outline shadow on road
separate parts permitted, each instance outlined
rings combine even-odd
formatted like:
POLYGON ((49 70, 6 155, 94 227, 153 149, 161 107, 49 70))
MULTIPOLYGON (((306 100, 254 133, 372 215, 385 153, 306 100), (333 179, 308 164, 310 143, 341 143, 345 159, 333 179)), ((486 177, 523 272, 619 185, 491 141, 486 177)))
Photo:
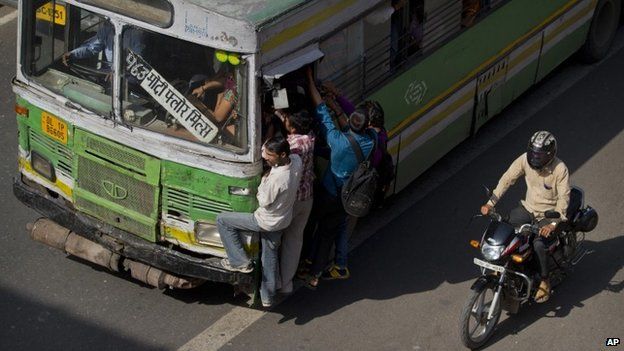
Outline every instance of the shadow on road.
POLYGON ((134 350, 139 351, 146 350, 166 350, 143 340, 136 340, 129 336, 94 323, 88 320, 89 312, 85 311, 83 316, 69 314, 60 307, 52 306, 30 299, 20 292, 12 291, 4 287, 0 287, 0 349, 5 350, 113 350, 134 350))

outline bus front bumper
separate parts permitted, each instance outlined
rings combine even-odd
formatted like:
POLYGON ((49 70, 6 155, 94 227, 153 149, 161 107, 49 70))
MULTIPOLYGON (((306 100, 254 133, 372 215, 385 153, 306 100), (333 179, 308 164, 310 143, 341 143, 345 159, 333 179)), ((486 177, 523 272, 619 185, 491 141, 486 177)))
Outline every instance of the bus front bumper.
POLYGON ((250 286, 254 284, 254 275, 228 271, 220 266, 220 257, 202 257, 146 241, 128 232, 121 230, 90 216, 76 211, 70 208, 60 200, 42 193, 26 184, 18 177, 13 181, 13 191, 16 198, 45 217, 81 236, 102 246, 124 257, 147 264, 168 272, 184 276, 237 285, 250 286))

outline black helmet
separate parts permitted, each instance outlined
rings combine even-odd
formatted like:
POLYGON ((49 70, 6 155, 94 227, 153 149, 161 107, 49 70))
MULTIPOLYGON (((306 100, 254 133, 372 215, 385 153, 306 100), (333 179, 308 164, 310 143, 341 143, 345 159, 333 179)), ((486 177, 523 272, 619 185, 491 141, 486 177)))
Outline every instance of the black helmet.
POLYGON ((557 152, 557 143, 555 138, 549 131, 537 131, 529 140, 527 152, 527 158, 529 165, 532 169, 539 170, 551 163, 555 157, 557 152))

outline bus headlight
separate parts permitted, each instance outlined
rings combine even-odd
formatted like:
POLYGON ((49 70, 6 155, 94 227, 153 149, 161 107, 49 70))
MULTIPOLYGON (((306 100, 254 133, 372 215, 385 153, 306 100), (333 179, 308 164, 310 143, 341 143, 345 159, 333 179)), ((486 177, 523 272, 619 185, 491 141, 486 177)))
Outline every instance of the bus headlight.
POLYGON ((484 258, 490 261, 494 261, 499 259, 505 247, 504 245, 498 246, 490 245, 486 243, 484 243, 481 250, 484 258))
POLYGON ((195 237, 197 241, 201 244, 211 245, 214 246, 223 247, 223 245, 217 227, 213 224, 206 223, 200 222, 196 222, 195 227, 195 237))
POLYGON ((51 162, 38 153, 33 151, 31 154, 31 163, 34 170, 38 173, 46 178, 52 182, 55 182, 56 180, 55 172, 51 162))
POLYGON ((248 196, 252 195, 252 191, 251 188, 246 188, 233 186, 229 186, 229 194, 234 195, 244 196, 248 196))

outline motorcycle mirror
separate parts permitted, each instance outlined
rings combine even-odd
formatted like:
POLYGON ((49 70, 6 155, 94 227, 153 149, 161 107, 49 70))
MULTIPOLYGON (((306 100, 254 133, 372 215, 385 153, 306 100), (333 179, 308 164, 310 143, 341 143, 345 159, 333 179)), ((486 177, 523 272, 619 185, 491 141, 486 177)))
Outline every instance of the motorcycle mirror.
POLYGON ((551 210, 549 210, 544 213, 545 218, 552 219, 557 219, 561 217, 560 213, 557 211, 551 210))
POLYGON ((483 185, 484 190, 487 198, 490 198, 492 196, 492 192, 487 186, 483 185))

